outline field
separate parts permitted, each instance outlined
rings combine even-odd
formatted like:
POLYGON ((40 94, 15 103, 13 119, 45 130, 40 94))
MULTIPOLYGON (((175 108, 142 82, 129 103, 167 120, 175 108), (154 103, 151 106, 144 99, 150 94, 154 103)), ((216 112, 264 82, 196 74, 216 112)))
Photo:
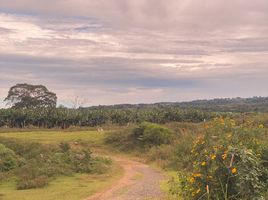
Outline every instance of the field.
MULTIPOLYGON (((11 200, 15 199, 18 200, 52 200, 56 199, 61 200, 65 199, 77 200, 86 198, 95 193, 108 187, 122 176, 122 169, 115 161, 107 173, 103 174, 88 175, 86 174, 74 174, 70 176, 59 177, 54 180, 46 187, 37 189, 21 190, 17 190, 14 176, 0 184, 0 199, 11 200)), ((90 145, 90 147, 100 147, 104 140, 106 132, 88 131, 43 131, 34 130, 30 131, 18 131, 14 132, 10 131, 6 132, 2 131, 0 137, 28 143, 57 144, 64 142, 73 143, 77 141, 82 141, 90 145)))
POLYGON ((17 139, 26 142, 36 142, 46 144, 56 144, 62 142, 73 142, 81 140, 88 143, 93 146, 96 146, 101 145, 105 137, 106 132, 90 131, 55 131, 57 130, 49 131, 43 131, 33 130, 35 131, 24 132, 26 131, 20 132, 12 132, 0 133, 0 137, 10 138, 13 139, 17 139))
MULTIPOLYGON (((131 195, 131 190, 136 191, 135 187, 125 187, 126 183, 136 182, 145 188, 151 185, 150 180, 154 177, 161 181, 155 190, 165 194, 165 199, 169 200, 188 199, 197 199, 203 196, 210 195, 212 199, 226 194, 217 189, 221 187, 218 183, 225 180, 228 193, 244 191, 244 195, 251 195, 237 185, 242 184, 252 193, 251 197, 260 195, 267 198, 266 177, 268 173, 266 169, 268 156, 267 129, 264 125, 267 121, 267 115, 255 115, 242 120, 238 117, 233 119, 220 117, 203 123, 179 122, 173 122, 161 125, 146 122, 128 127, 123 126, 105 131, 97 131, 92 128, 88 130, 82 129, 51 130, 1 129, 0 134, 1 142, 11 148, 14 143, 20 150, 20 145, 27 149, 28 144, 40 144, 45 152, 55 151, 74 152, 81 148, 90 148, 94 156, 110 156, 113 161, 105 171, 84 173, 55 174, 45 186, 23 190, 18 190, 16 171, 6 176, 0 184, 0 197, 4 200, 16 199, 20 200, 65 199, 75 200, 84 199, 101 191, 107 191, 102 194, 109 196, 117 188, 116 195, 120 195, 127 200, 126 195, 131 195), (148 164, 136 163, 137 159, 148 164), (210 194, 205 190, 209 186, 210 194), (248 168, 255 169, 248 173, 248 168), (256 176, 264 178, 255 180, 256 176), (251 186, 257 187, 251 190, 251 186), (165 174, 166 179, 162 179, 165 174)), ((102 157, 97 162, 97 168, 103 164, 102 157)))
POLYGON ((55 180, 48 186, 44 188, 37 189, 23 190, 16 190, 15 183, 13 179, 7 182, 2 183, 0 186, 0 195, 1 193, 0 199, 7 200, 56 200, 54 199, 61 200, 79 200, 84 199, 95 193, 108 187, 112 184, 118 179, 122 176, 122 169, 118 166, 114 165, 112 170, 109 171, 109 173, 102 175, 86 175, 76 174, 72 176, 68 177, 60 177, 55 180))

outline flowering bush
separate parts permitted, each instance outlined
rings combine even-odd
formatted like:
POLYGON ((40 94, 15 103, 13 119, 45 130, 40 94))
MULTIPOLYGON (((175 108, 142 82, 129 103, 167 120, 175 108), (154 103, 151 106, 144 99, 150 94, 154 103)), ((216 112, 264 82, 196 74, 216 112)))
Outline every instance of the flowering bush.
POLYGON ((265 131, 262 125, 255 127, 249 122, 239 125, 238 126, 234 120, 220 118, 213 120, 213 122, 205 124, 205 133, 199 136, 194 143, 191 152, 191 159, 193 167, 190 174, 185 175, 181 175, 181 179, 182 195, 185 199, 220 199, 218 200, 237 199, 249 200, 256 199, 264 199, 263 195, 268 185, 267 182, 267 174, 267 170, 264 166, 265 161, 262 158, 262 147, 266 144, 262 144, 266 136, 265 131))

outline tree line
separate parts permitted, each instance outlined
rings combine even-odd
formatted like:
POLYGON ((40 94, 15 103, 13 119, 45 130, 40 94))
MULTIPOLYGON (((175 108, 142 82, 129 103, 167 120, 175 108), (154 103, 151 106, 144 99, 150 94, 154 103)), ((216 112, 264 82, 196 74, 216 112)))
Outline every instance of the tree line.
POLYGON ((0 127, 24 128, 33 126, 43 128, 67 128, 71 126, 91 126, 89 127, 101 126, 105 124, 111 124, 126 125, 130 123, 140 123, 145 121, 154 123, 183 122, 201 122, 212 118, 216 116, 218 112, 225 112, 225 115, 230 115, 230 113, 245 111, 246 112, 263 111, 267 110, 268 102, 268 98, 257 97, 245 99, 239 98, 229 99, 199 100, 190 102, 174 103, 139 104, 135 105, 127 104, 108 106, 96 106, 85 108, 66 108, 63 106, 57 107, 57 98, 56 94, 50 91, 44 85, 32 85, 24 83, 25 84, 17 84, 11 87, 4 101, 11 107, 7 109, 0 109, 0 127))
POLYGON ((135 109, 99 109, 81 108, 77 109, 63 108, 39 108, 17 109, 12 108, 6 109, 0 109, 0 127, 23 128, 29 127, 50 128, 67 128, 71 126, 91 126, 89 127, 101 126, 105 124, 109 124, 126 125, 130 123, 140 123, 145 121, 155 123, 166 123, 175 121, 178 122, 201 122, 205 119, 209 119, 215 117, 215 113, 189 109, 182 109, 174 107, 165 108, 157 107, 151 107, 153 108, 135 109))

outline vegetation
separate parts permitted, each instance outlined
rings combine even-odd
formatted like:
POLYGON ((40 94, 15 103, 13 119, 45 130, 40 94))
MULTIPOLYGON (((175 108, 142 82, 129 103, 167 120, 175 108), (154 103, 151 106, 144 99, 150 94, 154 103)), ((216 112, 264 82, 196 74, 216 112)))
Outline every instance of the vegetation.
POLYGON ((135 153, 149 162, 155 163, 172 174, 172 178, 165 186, 169 191, 169 199, 200 200, 204 199, 219 200, 238 200, 267 199, 268 177, 268 117, 267 113, 268 98, 258 97, 245 99, 239 98, 229 99, 200 100, 191 102, 104 106, 72 109, 61 106, 56 108, 56 95, 43 86, 36 86, 25 84, 18 84, 11 88, 6 101, 10 102, 13 107, 6 109, 0 109, 0 187, 5 189, 0 195, 12 199, 21 194, 33 194, 33 199, 64 199, 64 195, 58 196, 56 182, 67 184, 65 188, 60 188, 74 199, 81 199, 108 185, 120 171, 119 167, 112 164, 110 159, 94 155, 91 150, 103 152, 105 146, 110 152, 115 149, 125 153, 135 153), (92 183, 90 188, 77 186, 78 182, 91 185, 86 177, 94 177, 97 182, 92 183), (77 189, 71 194, 66 191, 74 187, 77 189), (43 192, 40 198, 37 191, 43 192), (51 195, 49 196, 45 191, 51 191, 51 195), (98 177, 104 177, 101 182, 98 177))
MULTIPOLYGON (((268 189, 268 158, 267 154, 268 150, 268 133, 265 125, 259 122, 265 122, 267 115, 246 116, 246 118, 242 115, 233 119, 220 117, 205 123, 196 124, 188 123, 173 123, 165 124, 165 130, 169 130, 172 139, 162 143, 144 141, 134 136, 140 130, 144 130, 143 126, 157 126, 158 130, 162 130, 159 125, 145 123, 130 129, 115 133, 110 133, 106 140, 106 142, 121 150, 135 151, 140 156, 140 152, 143 152, 142 156, 151 162, 155 162, 163 168, 169 171, 177 171, 177 177, 173 175, 169 183, 170 199, 209 199, 240 200, 263 199, 267 198, 268 189)), ((151 136, 160 132, 154 132, 154 129, 148 128, 151 136)))
POLYGON ((177 105, 181 107, 182 108, 189 108, 200 109, 206 111, 227 112, 237 112, 241 113, 250 112, 258 112, 267 113, 268 111, 268 97, 259 97, 247 98, 243 98, 237 97, 239 98, 226 98, 222 99, 202 100, 197 100, 190 102, 174 103, 177 105))
POLYGON ((84 199, 93 194, 101 190, 105 189, 111 185, 122 176, 122 169, 118 165, 113 165, 107 173, 101 174, 75 174, 68 176, 61 176, 54 179, 47 187, 39 188, 24 190, 16 190, 16 180, 10 179, 4 182, 0 186, 0 199, 9 200, 56 200, 64 200, 68 199, 75 200, 79 200, 84 199))
POLYGON ((48 107, 56 107, 57 99, 57 98, 56 94, 49 91, 48 90, 45 86, 41 85, 20 84, 14 85, 16 86, 11 87, 8 93, 8 96, 4 99, 14 108, 27 108, 48 107))
POLYGON ((116 147, 118 147, 123 150, 131 150, 135 149, 142 150, 142 151, 147 150, 155 146, 159 146, 163 144, 168 144, 171 142, 172 136, 172 131, 169 129, 159 125, 151 123, 145 122, 141 124, 132 128, 124 130, 117 132, 111 132, 107 138, 106 139, 106 143, 112 145, 116 147))
POLYGON ((190 155, 185 158, 181 157, 182 161, 190 164, 184 168, 179 169, 180 184, 176 181, 171 182, 172 193, 187 199, 229 199, 240 200, 264 199, 268 188, 267 151, 267 141, 268 135, 262 124, 256 126, 252 121, 239 124, 233 120, 220 118, 210 123, 205 124, 205 128, 204 133, 200 133, 192 144, 188 144, 192 148, 184 155, 190 155), (177 190, 175 185, 180 185, 177 190))
POLYGON ((18 165, 18 160, 16 155, 13 150, 10 149, 5 146, 6 145, 0 144, 0 173, 2 172, 6 172, 11 170, 17 167, 18 165))
POLYGON ((61 143, 58 145, 42 145, 38 143, 26 143, 16 140, 1 138, 1 155, 4 155, 4 158, 0 165, 1 171, 3 173, 10 172, 6 175, 14 174, 17 178, 17 189, 27 189, 45 187, 50 181, 59 176, 66 175, 70 175, 76 173, 104 173, 109 167, 112 161, 100 157, 92 156, 92 153, 85 144, 76 143, 76 146, 72 147, 67 143, 61 143))
POLYGON ((0 141, 5 139, 6 138, 18 140, 24 142, 24 143, 29 142, 33 143, 50 144, 56 145, 62 142, 73 144, 78 142, 79 143, 84 143, 89 144, 91 148, 94 147, 101 147, 102 144, 106 134, 106 132, 91 131, 85 130, 61 130, 63 131, 55 130, 35 130, 37 129, 32 130, 20 131, 11 129, 9 132, 6 132, 0 133, 0 141))
POLYGON ((21 109, 0 109, 0 127, 21 128, 37 127, 40 128, 60 128, 65 129, 71 126, 88 126, 93 127, 107 125, 107 124, 126 125, 132 123, 140 123, 146 121, 154 123, 161 123, 161 124, 174 121, 200 122, 206 119, 210 119, 216 116, 216 114, 195 110, 183 110, 179 108, 167 108, 155 107, 143 109, 136 108, 132 109, 101 109, 103 108, 97 109, 90 108, 70 109, 61 107, 59 108, 43 108, 21 109))

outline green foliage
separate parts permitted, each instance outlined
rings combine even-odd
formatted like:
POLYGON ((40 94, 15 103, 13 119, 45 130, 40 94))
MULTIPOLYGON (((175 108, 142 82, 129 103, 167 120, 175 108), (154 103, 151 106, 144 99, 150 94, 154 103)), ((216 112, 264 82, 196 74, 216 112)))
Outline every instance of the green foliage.
POLYGON ((201 122, 205 119, 209 119, 217 115, 216 114, 190 109, 185 110, 177 107, 159 107, 151 107, 139 109, 139 108, 105 108, 100 107, 94 108, 87 108, 71 109, 59 107, 60 108, 40 107, 31 107, 26 109, 22 108, 10 109, 0 109, 0 127, 23 128, 31 127, 46 128, 60 128, 65 129, 71 126, 88 126, 92 127, 101 126, 105 124, 110 124, 127 125, 130 123, 141 123, 145 121, 153 123, 160 123, 162 124, 175 121, 180 122, 201 122))
POLYGON ((156 124, 145 122, 143 123, 133 130, 133 139, 138 142, 138 143, 144 147, 149 146, 147 147, 158 146, 162 144, 167 144, 171 142, 172 134, 171 130, 162 126, 156 124))
POLYGON ((171 130, 160 125, 155 124, 146 122, 145 122, 133 128, 129 129, 128 129, 114 133, 110 133, 110 134, 106 139, 106 143, 111 144, 125 150, 130 149, 135 149, 139 148, 141 150, 149 149, 155 146, 159 146, 163 144, 168 144, 171 142, 172 138, 173 135, 171 130))
POLYGON ((110 160, 99 157, 93 157, 91 152, 86 145, 80 144, 73 149, 68 143, 61 143, 58 145, 44 145, 37 143, 25 143, 14 140, 6 139, 1 141, 7 146, 13 150, 9 149, 3 145, 0 145, 1 155, 1 161, 2 159, 2 155, 5 155, 9 162, 4 162, 3 169, 8 170, 13 169, 14 173, 17 177, 17 189, 25 189, 38 188, 46 186, 50 181, 59 176, 66 175, 71 175, 75 173, 102 173, 106 172, 111 164, 110 160), (20 168, 17 163, 13 163, 10 166, 10 155, 16 158, 16 154, 23 158, 23 162, 20 163, 20 168))
POLYGON ((68 152, 71 148, 69 144, 70 143, 65 142, 61 142, 59 145, 59 146, 63 152, 68 152))
POLYGON ((181 183, 181 194, 187 199, 218 199, 247 200, 264 198, 265 188, 268 188, 267 175, 267 169, 265 166, 266 160, 264 160, 265 155, 262 146, 267 144, 261 143, 267 138, 267 134, 261 124, 258 128, 249 122, 243 124, 237 125, 234 120, 220 118, 209 124, 205 124, 205 134, 199 136, 194 143, 191 152, 190 151, 192 167, 187 168, 187 171, 192 173, 185 173, 180 177, 181 183))
POLYGON ((90 173, 92 170, 93 160, 91 154, 93 153, 89 150, 83 149, 81 150, 75 150, 71 151, 69 155, 70 159, 71 162, 74 168, 75 172, 80 173, 90 173))
POLYGON ((21 190, 26 189, 39 188, 43 187, 47 185, 49 181, 49 177, 46 175, 42 174, 42 169, 44 169, 45 168, 40 168, 41 166, 37 164, 31 163, 24 165, 18 172, 17 189, 21 190))
POLYGON ((154 162, 159 166, 164 169, 171 169, 176 168, 177 163, 176 162, 175 149, 173 145, 171 144, 167 144, 169 145, 165 145, 155 146, 150 149, 149 150, 146 154, 147 160, 151 162, 154 162))
POLYGON ((45 86, 41 85, 20 84, 14 85, 16 86, 11 87, 5 100, 6 101, 7 101, 11 104, 13 108, 26 108, 47 107, 52 107, 50 108, 56 107, 57 99, 57 95, 49 91, 48 90, 45 86))
MULTIPOLYGON (((61 128, 65 129, 71 126, 88 126, 93 127, 100 126, 107 124, 127 125, 131 123, 141 123, 145 121, 162 124, 173 122, 203 122, 204 119, 209 120, 218 116, 220 111, 220 115, 229 116, 234 116, 238 114, 235 112, 267 112, 268 98, 261 98, 256 97, 247 99, 238 98, 234 99, 226 99, 200 100, 191 102, 173 103, 142 104, 134 105, 97 106, 86 108, 70 109, 60 106, 62 107, 55 108, 56 104, 52 102, 53 106, 38 106, 42 100, 42 96, 37 100, 39 93, 49 93, 44 86, 32 86, 23 84, 18 86, 19 90, 15 92, 17 85, 12 89, 9 99, 13 101, 17 99, 21 102, 29 102, 27 103, 18 103, 15 109, 0 109, 0 127, 23 128, 31 127, 48 128, 61 128), (32 93, 36 94, 24 99, 19 99, 23 96, 31 94, 32 93), (17 93, 27 93, 25 94, 17 95, 17 93)), ((268 118, 266 113, 266 119, 263 118, 263 123, 267 128, 268 124, 268 118)), ((56 96, 51 98, 55 100, 56 96)))
POLYGON ((187 123, 172 122, 164 125, 173 131, 172 141, 168 144, 152 147, 146 154, 147 160, 155 162, 160 166, 166 169, 176 170, 183 169, 191 167, 191 157, 189 153, 191 150, 191 144, 192 146, 194 136, 198 133, 200 125, 199 124, 187 123))
POLYGON ((18 165, 18 159, 15 153, 10 149, 5 146, 6 145, 0 144, 0 172, 4 172, 9 171, 17 167, 18 165))

